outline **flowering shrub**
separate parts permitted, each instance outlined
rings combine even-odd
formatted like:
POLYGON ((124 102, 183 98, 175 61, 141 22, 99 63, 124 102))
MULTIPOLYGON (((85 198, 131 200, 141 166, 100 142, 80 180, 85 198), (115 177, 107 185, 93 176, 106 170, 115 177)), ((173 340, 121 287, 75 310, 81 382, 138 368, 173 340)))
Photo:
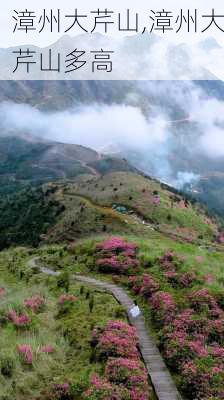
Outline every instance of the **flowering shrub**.
POLYGON ((209 400, 214 398, 215 399, 222 399, 224 394, 222 384, 224 377, 224 371, 223 366, 213 366, 209 360, 205 358, 204 363, 197 359, 193 361, 189 361, 183 364, 182 368, 183 381, 182 385, 189 397, 193 399, 194 398, 209 400))
POLYGON ((152 202, 153 204, 157 206, 160 205, 161 201, 160 196, 159 195, 155 195, 154 197, 153 195, 152 202))
POLYGON ((67 383, 63 383, 61 384, 54 384, 52 390, 56 399, 60 399, 61 400, 62 398, 66 398, 69 394, 70 385, 67 383))
POLYGON ((207 289, 201 289, 197 291, 192 293, 189 297, 189 298, 191 305, 195 311, 200 312, 204 312, 208 314, 209 316, 214 317, 219 317, 224 316, 224 314, 218 305, 218 304, 215 299, 209 292, 207 289))
POLYGON ((180 286, 184 288, 191 287, 193 284, 198 282, 198 280, 195 273, 193 271, 191 272, 186 272, 179 275, 178 282, 180 286))
POLYGON ((147 298, 152 296, 152 294, 159 290, 159 284, 156 282, 154 280, 149 274, 144 274, 140 277, 136 276, 131 276, 129 279, 129 285, 132 289, 135 294, 140 294, 146 297, 147 298))
POLYGON ((118 357, 122 357, 135 358, 138 356, 137 345, 138 341, 135 328, 121 321, 109 321, 103 331, 98 334, 95 329, 93 332, 93 339, 92 343, 95 345, 97 354, 99 358, 118 357))
POLYGON ((154 318, 158 321, 163 324, 168 323, 174 318, 176 310, 176 307, 172 297, 168 292, 167 292, 160 291, 153 294, 150 300, 150 304, 154 315, 154 318))
MULTIPOLYGON (((199 398, 205 400, 209 400, 214 397, 218 399, 222 397, 224 370, 224 349, 223 345, 224 319, 209 319, 207 315, 200 315, 192 309, 186 309, 180 313, 168 323, 164 320, 162 329, 160 332, 160 340, 161 346, 164 356, 168 363, 172 368, 180 373, 183 390, 185 391, 190 399, 199 398), (214 341, 219 338, 220 344, 214 341)), ((206 295, 206 300, 211 300, 209 296, 207 299, 207 293, 202 292, 206 295)), ((195 300, 195 292, 193 297, 195 300)), ((212 300, 211 304, 214 305, 212 300)))
POLYGON ((26 364, 32 364, 33 360, 33 355, 32 351, 31 346, 26 344, 22 344, 17 346, 17 351, 22 358, 22 361, 26 364))
POLYGON ((200 358, 208 356, 208 351, 204 345, 203 340, 192 340, 187 342, 189 350, 194 354, 192 355, 194 355, 200 358))
POLYGON ((205 274, 203 278, 206 283, 213 283, 214 282, 214 278, 212 274, 205 274))
POLYGON ((58 302, 58 304, 62 306, 63 305, 67 303, 67 304, 70 303, 74 303, 76 301, 76 297, 74 295, 68 294, 64 294, 60 295, 58 302))
POLYGON ((137 249, 137 245, 132 243, 129 243, 118 237, 111 237, 111 238, 104 241, 99 244, 97 244, 96 249, 101 251, 110 252, 115 252, 118 254, 121 252, 128 251, 129 253, 129 255, 135 255, 136 249, 137 249))
POLYGON ((116 400, 125 399, 125 394, 127 399, 127 393, 126 389, 125 392, 120 388, 115 385, 113 385, 104 378, 100 378, 97 374, 93 374, 90 380, 91 387, 84 393, 84 398, 88 400, 109 400, 113 399, 116 400))
POLYGON ((26 307, 31 309, 32 311, 36 313, 40 312, 45 302, 44 298, 43 297, 39 295, 34 295, 36 296, 33 296, 24 300, 24 304, 26 307))
POLYGON ((140 389, 143 393, 147 391, 148 387, 148 377, 145 368, 142 363, 138 360, 125 358, 118 358, 114 359, 112 358, 107 361, 105 371, 105 375, 108 380, 112 383, 127 385, 129 389, 140 389))
POLYGON ((59 384, 53 384, 50 389, 41 393, 43 395, 45 400, 69 400, 71 399, 70 392, 70 384, 68 383, 61 383, 59 384))
POLYGON ((40 352, 38 353, 41 353, 50 354, 54 352, 54 349, 52 345, 44 345, 46 346, 41 346, 38 351, 40 352))
POLYGON ((138 266, 138 261, 130 257, 118 256, 112 255, 114 256, 99 259, 96 261, 96 265, 98 266, 100 271, 104 272, 123 273, 128 273, 129 270, 138 266))
MULTIPOLYGON (((160 330, 158 334, 160 349, 166 361, 173 371, 179 374, 180 384, 187 399, 194 400, 198 399, 203 400, 224 399, 224 299, 223 291, 217 291, 214 297, 206 287, 191 291, 187 290, 195 285, 202 285, 205 281, 209 283, 213 282, 213 278, 210 274, 200 278, 194 270, 182 272, 184 259, 171 251, 166 251, 157 261, 163 276, 160 285, 155 281, 153 275, 145 274, 141 276, 129 276, 129 286, 136 295, 143 295, 150 304, 152 316, 160 330), (174 298, 168 291, 161 291, 164 279, 166 279, 165 288, 169 283, 178 301, 178 307, 175 303, 174 298), (184 289, 182 297, 178 296, 180 288, 184 289)), ((115 361, 112 365, 111 377, 118 383, 125 379, 127 371, 123 368, 119 369, 118 377, 112 377, 117 365, 115 361)), ((202 262, 203 258, 198 258, 197 262, 202 262)))
POLYGON ((96 246, 96 258, 97 256, 96 264, 100 271, 106 272, 110 272, 119 274, 122 273, 126 274, 131 270, 136 268, 140 265, 136 258, 137 244, 129 243, 120 238, 116 237, 111 238, 106 240, 102 242, 96 246))
POLYGON ((216 342, 221 344, 224 343, 224 318, 220 318, 220 319, 213 320, 210 322, 211 326, 210 334, 209 338, 210 342, 216 342))
POLYGON ((215 344, 214 345, 210 347, 210 354, 215 357, 220 358, 222 358, 223 360, 224 354, 224 347, 220 347, 219 345, 215 344))
POLYGON ((218 233, 220 234, 218 235, 216 240, 217 240, 218 243, 223 244, 224 244, 224 232, 220 232, 222 233, 218 233))
POLYGON ((94 329, 92 335, 92 344, 96 349, 99 358, 103 358, 106 362, 104 376, 102 379, 97 375, 93 375, 90 380, 91 385, 84 395, 85 399, 92 400, 98 399, 105 400, 145 400, 149 399, 149 389, 146 369, 139 359, 139 354, 137 348, 138 342, 135 329, 126 323, 121 321, 109 321, 104 329, 94 329))
POLYGON ((174 272, 183 264, 184 258, 178 255, 171 251, 167 250, 161 257, 158 257, 157 261, 163 270, 168 271, 174 271, 174 272))
POLYGON ((24 314, 22 314, 18 315, 15 310, 10 310, 7 315, 8 319, 17 327, 24 327, 28 326, 31 322, 31 320, 28 315, 24 314))
POLYGON ((199 281, 196 276, 196 275, 193 271, 189 272, 182 273, 178 273, 172 270, 169 271, 169 270, 164 273, 164 275, 168 281, 172 286, 172 287, 177 288, 177 287, 184 288, 190 287, 194 284, 199 282, 199 281))

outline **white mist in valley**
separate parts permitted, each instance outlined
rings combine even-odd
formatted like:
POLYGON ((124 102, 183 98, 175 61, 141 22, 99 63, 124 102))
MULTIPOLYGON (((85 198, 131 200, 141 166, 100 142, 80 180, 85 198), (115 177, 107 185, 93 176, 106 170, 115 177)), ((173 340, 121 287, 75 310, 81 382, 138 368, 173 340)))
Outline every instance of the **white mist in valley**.
POLYGON ((114 153, 120 156, 126 156, 138 167, 164 181, 175 186, 180 189, 187 184, 195 184, 200 177, 197 171, 174 168, 175 156, 181 147, 184 158, 186 154, 193 157, 203 155, 212 159, 224 156, 224 102, 207 96, 203 91, 190 82, 179 84, 164 82, 153 82, 137 83, 139 91, 137 96, 127 96, 125 104, 116 104, 108 105, 104 104, 80 105, 63 112, 43 112, 29 105, 5 102, 0 104, 0 122, 1 134, 12 135, 26 135, 30 137, 67 143, 72 143, 90 147, 100 152, 114 153), (149 99, 147 107, 141 107, 141 93, 149 99), (162 104, 165 97, 168 105, 162 104), (178 110, 177 115, 173 115, 173 110, 178 110))

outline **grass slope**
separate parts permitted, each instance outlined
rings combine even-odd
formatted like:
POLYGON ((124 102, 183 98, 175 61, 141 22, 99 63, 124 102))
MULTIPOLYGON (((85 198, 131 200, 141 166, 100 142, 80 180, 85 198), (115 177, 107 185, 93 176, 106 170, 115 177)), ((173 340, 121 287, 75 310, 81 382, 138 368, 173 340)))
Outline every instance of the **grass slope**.
POLYGON ((67 180, 55 183, 49 183, 38 189, 28 189, 0 201, 1 218, 0 223, 1 233, 0 237, 1 249, 13 244, 38 245, 40 241, 54 243, 67 242, 97 234, 122 232, 126 234, 140 235, 144 237, 153 236, 159 237, 158 233, 187 242, 196 242, 203 245, 213 242, 218 233, 219 227, 216 220, 209 218, 206 212, 200 204, 194 204, 174 191, 160 183, 135 173, 125 172, 114 172, 103 176, 83 175, 71 181, 67 180), (119 212, 120 207, 125 212, 119 212))
MULTIPOLYGON (((125 320, 125 314, 120 306, 111 295, 103 292, 81 287, 79 283, 71 283, 68 292, 76 297, 74 304, 69 307, 61 309, 58 305, 58 297, 65 292, 65 288, 58 288, 56 279, 43 276, 39 274, 33 274, 26 266, 26 262, 30 257, 31 252, 23 248, 2 252, 0 258, 0 271, 1 287, 5 290, 0 299, 0 327, 1 331, 0 344, 0 399, 8 400, 45 399, 44 390, 50 390, 52 385, 67 382, 72 382, 73 394, 71 398, 82 399, 81 395, 88 386, 89 376, 94 372, 101 374, 103 366, 101 362, 90 363, 92 349, 90 345, 91 332, 94 326, 104 326, 108 320, 119 318, 125 320), (11 308, 19 312, 26 312, 33 321, 29 326, 17 328, 4 317, 11 308), (25 299, 37 294, 43 296, 45 300, 45 305, 41 313, 35 314, 25 308, 23 303, 25 299), (31 346, 33 351, 33 365, 25 365, 22 361, 16 350, 19 344, 26 344, 31 346), (40 347, 47 345, 53 346, 53 354, 41 354, 40 347), (93 309, 90 313, 90 300, 93 299, 93 309), (7 373, 2 369, 8 365, 7 373)), ((46 254, 53 253, 51 248, 46 254)))
POLYGON ((154 336, 179 388, 187 399, 192 400, 199 398, 203 400, 220 400, 223 387, 223 369, 219 370, 223 359, 212 355, 213 350, 224 351, 224 338, 222 330, 215 331, 216 321, 219 321, 219 327, 223 326, 224 316, 224 252, 213 248, 207 249, 192 243, 181 243, 167 237, 140 239, 135 236, 122 236, 127 242, 137 245, 136 259, 138 263, 137 267, 130 267, 129 270, 123 269, 125 260, 132 264, 132 259, 119 251, 112 252, 113 258, 110 262, 109 251, 102 252, 101 259, 108 260, 97 265, 97 261, 100 257, 100 252, 96 253, 96 245, 111 237, 109 236, 101 236, 94 239, 78 241, 72 246, 63 248, 59 246, 42 247, 37 253, 43 265, 60 270, 67 268, 73 273, 79 272, 106 280, 113 281, 123 286, 130 291, 129 276, 135 277, 135 291, 128 292, 141 304, 150 331, 154 336), (175 332, 176 326, 183 312, 188 312, 189 309, 192 314, 190 320, 185 316, 185 327, 191 324, 183 345, 178 345, 178 341, 168 341, 168 332, 175 332), (155 308, 152 295, 155 287, 155 291, 163 294, 168 302, 164 310, 162 303, 155 308), (161 259, 167 252, 175 255, 171 261, 165 262, 161 259), (142 278, 146 274, 151 280, 143 284, 142 278), (197 369, 194 374, 187 374, 191 367, 197 369), (175 308, 174 316, 170 313, 174 308, 175 308), (193 363, 186 367, 188 362, 193 363))

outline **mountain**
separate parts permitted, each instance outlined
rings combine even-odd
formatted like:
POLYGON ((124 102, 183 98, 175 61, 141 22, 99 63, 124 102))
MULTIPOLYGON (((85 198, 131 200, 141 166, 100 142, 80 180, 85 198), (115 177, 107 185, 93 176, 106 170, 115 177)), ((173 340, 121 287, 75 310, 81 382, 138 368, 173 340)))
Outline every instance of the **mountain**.
MULTIPOLYGON (((93 58, 91 52, 103 50, 106 51, 112 51, 111 58, 113 67, 110 73, 110 80, 147 80, 202 79, 207 80, 218 79, 216 73, 216 67, 218 63, 214 63, 213 54, 214 45, 209 47, 205 45, 177 44, 152 33, 139 34, 121 37, 115 37, 94 32, 95 33, 82 34, 71 37, 67 35, 62 36, 54 43, 45 47, 38 47, 38 45, 25 44, 13 47, 0 49, 0 80, 7 80, 53 80, 104 80, 108 80, 108 71, 92 71, 92 66, 93 58), (84 51, 81 60, 86 62, 83 67, 68 73, 65 60, 76 49, 84 51), (33 58, 34 64, 30 66, 29 74, 26 71, 26 65, 19 65, 19 68, 14 72, 16 65, 16 57, 14 52, 23 51, 27 52, 27 49, 34 52, 33 58), (44 65, 49 66, 49 50, 51 50, 53 71, 47 69, 41 70, 39 63, 40 53, 43 55, 44 65), (60 54, 61 61, 58 66, 58 54, 60 54), (201 52, 201 57, 197 57, 199 52, 201 52)), ((218 55, 222 55, 223 50, 218 48, 218 55)), ((218 69, 219 74, 222 72, 218 69)))
POLYGON ((0 222, 0 238, 1 248, 7 247, 14 244, 27 245, 37 245, 41 242, 54 243, 71 242, 79 238, 84 238, 95 234, 120 232, 147 236, 151 230, 156 234, 160 233, 168 237, 188 243, 197 242, 199 245, 213 240, 218 235, 219 227, 215 219, 209 218, 206 211, 201 204, 194 204, 188 197, 184 197, 174 189, 148 177, 135 172, 115 171, 104 174, 91 174, 82 173, 75 177, 53 183, 47 183, 37 188, 28 188, 1 199, 0 204, 1 217, 0 222))
POLYGON ((0 193, 4 195, 31 185, 38 185, 44 182, 67 178, 72 178, 78 175, 84 174, 97 175, 115 171, 135 171, 126 160, 108 156, 104 156, 91 149, 76 145, 47 141, 28 135, 13 136, 3 135, 0 139, 0 182, 1 186, 0 193))
MULTIPOLYGON (((197 191, 203 192, 202 198, 210 208, 223 215, 224 211, 222 204, 222 178, 216 179, 224 170, 224 157, 209 157, 206 153, 201 151, 200 142, 196 149, 196 145, 205 128, 203 118, 191 121, 189 117, 189 108, 196 94, 200 93, 203 98, 199 100, 199 105, 206 101, 222 103, 224 99, 224 85, 222 81, 200 81, 192 82, 166 81, 147 81, 143 82, 129 81, 13 81, 0 81, 0 103, 8 101, 32 106, 34 110, 39 109, 45 115, 49 113, 66 111, 78 113, 80 107, 105 106, 129 106, 139 111, 149 124, 157 118, 167 119, 171 123, 165 128, 170 130, 169 139, 161 149, 158 142, 151 148, 144 145, 144 141, 139 134, 138 146, 133 146, 131 138, 124 143, 114 141, 110 134, 103 135, 102 144, 96 149, 108 157, 126 159, 136 168, 154 177, 174 185, 179 172, 190 172, 200 176, 200 180, 193 189, 190 185, 185 189, 198 197, 197 191), (215 188, 212 197, 208 195, 209 186, 215 188)), ((49 169, 45 171, 50 177, 63 176, 57 168, 49 169)), ((134 138, 138 135, 138 127, 133 124, 132 129, 134 138)), ((149 125, 148 136, 156 129, 156 125, 149 125)), ((4 125, 1 129, 1 136, 13 132, 5 132, 6 128, 4 125)), ((33 127, 27 123, 26 132, 31 133, 33 127)), ((215 127, 216 122, 211 123, 210 133, 215 127)), ((71 173, 68 166, 65 175, 71 173)), ((14 190, 12 179, 9 183, 14 190)), ((13 134, 18 134, 15 128, 13 134)), ((4 121, 4 114, 0 119, 4 121)), ((107 133, 107 128, 105 124, 105 133, 107 133)), ((63 138, 66 142, 66 134, 63 138)), ((121 137, 125 136, 120 132, 121 137)), ((209 114, 205 110, 205 115, 209 114)))

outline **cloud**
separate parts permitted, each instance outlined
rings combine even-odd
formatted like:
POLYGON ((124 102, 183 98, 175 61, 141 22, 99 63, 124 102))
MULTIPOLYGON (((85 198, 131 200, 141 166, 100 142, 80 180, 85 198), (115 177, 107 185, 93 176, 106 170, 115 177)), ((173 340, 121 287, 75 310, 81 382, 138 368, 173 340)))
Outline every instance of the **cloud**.
POLYGON ((164 118, 159 118, 149 121, 144 116, 139 108, 131 106, 119 105, 100 105, 94 104, 90 106, 81 106, 72 110, 68 111, 52 113, 44 113, 28 105, 9 103, 5 102, 0 105, 0 112, 1 128, 5 131, 18 133, 31 133, 36 136, 51 140, 59 141, 67 143, 74 143, 92 147, 98 150, 102 147, 112 142, 135 149, 143 148, 145 146, 153 147, 159 145, 167 140, 167 133, 165 126, 164 118))
POLYGON ((179 188, 188 183, 195 183, 200 177, 198 171, 194 171, 190 161, 193 157, 196 161, 205 157, 214 160, 224 156, 224 102, 210 96, 193 82, 152 82, 136 82, 136 92, 127 94, 125 99, 126 105, 114 104, 110 105, 100 104, 84 105, 62 112, 43 112, 28 105, 5 102, 0 104, 0 126, 2 134, 29 134, 49 140, 79 144, 101 151, 113 147, 117 149, 123 154, 128 155, 130 160, 146 172, 179 188), (178 166, 173 161, 174 156, 180 160, 178 166), (182 157, 188 160, 188 164, 181 164, 182 157))
POLYGON ((197 183, 200 178, 200 175, 192 172, 183 172, 179 171, 175 180, 171 182, 173 186, 177 188, 177 189, 181 189, 186 185, 197 183))

